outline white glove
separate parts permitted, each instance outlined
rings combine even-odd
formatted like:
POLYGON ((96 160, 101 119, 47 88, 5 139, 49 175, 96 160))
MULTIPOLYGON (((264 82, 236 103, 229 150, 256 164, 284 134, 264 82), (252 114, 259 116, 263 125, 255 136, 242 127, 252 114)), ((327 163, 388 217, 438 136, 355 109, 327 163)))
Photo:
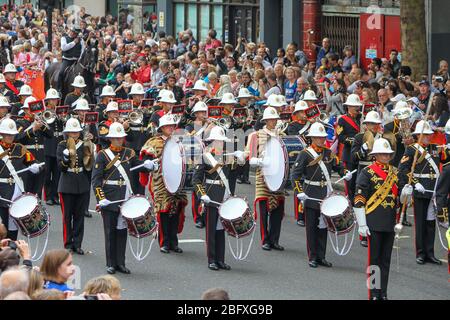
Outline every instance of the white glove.
POLYGON ((259 167, 263 166, 263 159, 261 158, 257 158, 253 157, 255 158, 251 158, 249 162, 250 166, 255 167, 259 167))
POLYGON ((210 203, 211 200, 209 196, 208 195, 204 195, 199 199, 206 204, 210 203))
POLYGON ((243 163, 245 163, 245 153, 242 151, 235 151, 234 154, 235 157, 237 158, 238 162, 243 163))
POLYGON ((422 184, 418 183, 416 183, 414 187, 416 188, 414 189, 423 194, 426 192, 426 191, 422 184))
POLYGON ((99 201, 98 205, 101 207, 105 207, 109 205, 110 205, 111 201, 110 201, 107 199, 103 199, 99 201))
POLYGON ((154 160, 153 163, 153 171, 158 171, 159 169, 159 162, 156 160, 154 160))
POLYGON ((155 164, 154 166, 154 161, 150 160, 145 160, 144 162, 144 166, 146 169, 151 171, 154 170, 155 164))
POLYGON ((362 145, 362 149, 365 151, 368 151, 369 149, 368 145, 369 144, 365 143, 362 145))
POLYGON ((68 149, 64 149, 63 154, 65 157, 69 157, 69 150, 68 149))
POLYGON ((302 192, 302 193, 297 194, 297 196, 298 200, 303 201, 309 198, 308 197, 305 193, 302 192))
POLYGON ((29 167, 29 171, 30 171, 34 174, 38 174, 40 170, 40 166, 38 164, 34 163, 35 164, 31 164, 29 167))
POLYGON ((345 174, 344 179, 346 181, 350 181, 352 178, 352 174, 353 176, 352 172, 349 172, 345 174))
POLYGON ((361 236, 365 237, 369 235, 370 235, 370 231, 368 227, 367 228, 366 217, 365 208, 353 208, 355 213, 356 218, 358 223, 359 228, 358 231, 361 236))
POLYGON ((408 184, 404 186, 401 193, 400 198, 401 203, 409 202, 412 194, 413 194, 413 189, 412 185, 408 184))

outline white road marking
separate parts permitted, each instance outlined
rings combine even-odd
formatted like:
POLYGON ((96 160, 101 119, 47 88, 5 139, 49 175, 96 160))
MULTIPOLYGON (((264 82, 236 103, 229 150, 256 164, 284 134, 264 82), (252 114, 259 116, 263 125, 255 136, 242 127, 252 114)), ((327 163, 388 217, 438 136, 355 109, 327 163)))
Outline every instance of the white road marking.
POLYGON ((182 243, 203 243, 206 241, 202 239, 182 239, 184 240, 180 240, 177 242, 182 243))

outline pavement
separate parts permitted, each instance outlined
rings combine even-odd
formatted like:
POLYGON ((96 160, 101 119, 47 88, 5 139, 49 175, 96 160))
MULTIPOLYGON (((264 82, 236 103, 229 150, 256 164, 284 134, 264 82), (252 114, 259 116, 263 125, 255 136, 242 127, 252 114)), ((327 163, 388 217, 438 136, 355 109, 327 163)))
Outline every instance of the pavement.
MULTIPOLYGON (((183 254, 161 254, 156 241, 149 256, 143 261, 137 262, 127 248, 127 265, 132 271, 131 275, 115 274, 122 284, 122 299, 200 299, 202 292, 211 287, 222 287, 229 292, 231 299, 264 299, 268 300, 291 299, 324 299, 339 300, 343 299, 366 300, 367 296, 365 271, 367 260, 367 249, 360 245, 357 235, 348 256, 339 256, 334 253, 329 242, 327 246, 327 260, 333 263, 333 268, 320 267, 312 270, 308 265, 305 228, 299 227, 294 218, 292 191, 289 191, 289 197, 286 202, 286 215, 283 221, 280 243, 285 247, 285 251, 263 251, 260 246, 259 223, 247 261, 237 261, 232 257, 227 242, 226 261, 232 267, 231 271, 212 271, 207 268, 205 244, 205 229, 196 229, 193 223, 190 202, 187 208, 186 219, 183 233, 179 237, 183 254)), ((449 276, 446 263, 441 266, 427 264, 418 266, 415 261, 413 229, 405 227, 403 236, 398 245, 398 260, 396 248, 393 252, 388 295, 390 299, 414 299, 423 300, 450 299, 449 276)), ((74 264, 80 268, 74 283, 79 294, 84 285, 89 279, 106 273, 102 219, 99 214, 94 214, 93 218, 86 218, 83 248, 87 252, 85 256, 74 255, 74 264)), ((52 216, 48 249, 63 248, 61 213, 59 206, 51 206, 47 208, 52 216)), ((251 179, 252 185, 237 185, 237 194, 254 201, 254 179, 251 179)), ((436 256, 445 261, 447 254, 436 239, 436 256)), ((95 198, 91 196, 91 209, 95 208, 95 198)), ((250 236, 243 240, 248 244, 250 236)), ((148 237, 145 245, 149 244, 148 237)), ((34 264, 39 265, 41 260, 34 264)))

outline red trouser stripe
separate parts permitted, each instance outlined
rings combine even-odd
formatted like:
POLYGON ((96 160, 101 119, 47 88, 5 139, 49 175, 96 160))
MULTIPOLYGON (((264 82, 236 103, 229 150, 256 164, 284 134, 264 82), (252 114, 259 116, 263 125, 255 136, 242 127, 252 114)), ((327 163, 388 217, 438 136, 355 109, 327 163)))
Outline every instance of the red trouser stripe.
POLYGON ((63 198, 62 193, 59 193, 60 202, 62 214, 63 233, 63 237, 64 245, 66 245, 67 239, 67 233, 65 221, 65 213, 64 202, 63 198))

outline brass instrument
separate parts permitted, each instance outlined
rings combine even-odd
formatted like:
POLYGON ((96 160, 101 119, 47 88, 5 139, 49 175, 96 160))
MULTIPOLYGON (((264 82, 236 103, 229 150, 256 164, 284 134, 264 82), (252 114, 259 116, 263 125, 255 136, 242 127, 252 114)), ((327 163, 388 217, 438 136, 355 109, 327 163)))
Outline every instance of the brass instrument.
POLYGON ((395 112, 394 118, 399 121, 399 133, 404 141, 405 140, 412 138, 411 127, 410 118, 412 115, 412 110, 408 108, 403 108, 395 112))
POLYGON ((57 117, 56 112, 50 109, 48 109, 44 111, 41 116, 43 121, 48 124, 53 124, 57 117))
POLYGON ((143 123, 144 115, 142 111, 138 109, 133 111, 128 114, 128 120, 129 120, 131 124, 139 125, 143 123))
POLYGON ((69 151, 69 159, 70 161, 69 166, 70 168, 74 168, 76 164, 76 156, 77 158, 76 149, 76 144, 74 139, 70 137, 68 137, 66 141, 66 147, 69 151))
POLYGON ((227 117, 223 118, 218 118, 220 119, 212 118, 208 118, 208 122, 209 121, 216 125, 221 127, 225 130, 227 130, 231 128, 232 124, 231 119, 227 117))
POLYGON ((84 165, 87 170, 91 170, 93 166, 94 162, 94 156, 95 146, 94 144, 88 136, 90 133, 90 128, 89 124, 84 124, 83 131, 82 130, 83 136, 83 163, 84 165))

